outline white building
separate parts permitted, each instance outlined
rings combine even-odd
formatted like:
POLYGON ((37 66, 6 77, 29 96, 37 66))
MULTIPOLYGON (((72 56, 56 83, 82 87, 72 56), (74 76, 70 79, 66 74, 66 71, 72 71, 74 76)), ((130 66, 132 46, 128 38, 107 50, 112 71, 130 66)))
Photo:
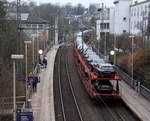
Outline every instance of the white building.
POLYGON ((100 19, 96 21, 96 28, 97 40, 101 39, 102 34, 105 34, 109 32, 110 30, 110 8, 103 8, 100 12, 100 19))
POLYGON ((132 0, 115 0, 114 3, 115 7, 114 8, 114 14, 112 13, 114 16, 114 34, 118 34, 119 35, 125 33, 129 33, 129 24, 130 16, 129 12, 130 13, 129 9, 132 2, 132 0))
MULTIPOLYGON (((132 0, 115 0, 114 5, 115 5, 114 8, 107 8, 107 12, 102 13, 107 17, 103 17, 103 21, 101 16, 99 21, 98 19, 97 22, 97 28, 96 26, 97 34, 97 39, 100 39, 100 33, 104 32, 108 32, 112 34, 115 34, 120 35, 125 33, 129 33, 130 31, 129 27, 130 25, 130 5, 132 4, 132 0), (103 23, 104 24, 104 28, 103 28, 99 26, 103 23)), ((100 14, 102 14, 101 12, 100 14)))
POLYGON ((115 10, 112 6, 110 9, 110 30, 109 31, 110 33, 114 33, 114 24, 115 20, 114 22, 115 18, 114 20, 115 13, 114 10, 115 10))
POLYGON ((148 0, 145 1, 137 3, 139 2, 136 2, 132 5, 130 7, 130 33, 136 35, 140 35, 144 34, 147 30, 148 22, 149 13, 150 9, 150 1, 148 0))

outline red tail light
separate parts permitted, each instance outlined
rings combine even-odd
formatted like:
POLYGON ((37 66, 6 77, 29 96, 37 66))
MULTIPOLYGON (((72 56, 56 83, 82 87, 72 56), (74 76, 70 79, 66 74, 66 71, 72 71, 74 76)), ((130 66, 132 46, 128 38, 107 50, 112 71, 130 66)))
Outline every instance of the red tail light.
POLYGON ((99 70, 99 72, 104 72, 104 70, 99 70))

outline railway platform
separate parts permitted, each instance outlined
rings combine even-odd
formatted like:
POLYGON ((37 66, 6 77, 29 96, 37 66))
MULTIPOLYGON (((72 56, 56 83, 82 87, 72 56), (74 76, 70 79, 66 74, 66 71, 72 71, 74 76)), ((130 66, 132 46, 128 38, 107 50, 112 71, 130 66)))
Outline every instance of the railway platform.
POLYGON ((134 90, 128 85, 123 81, 120 81, 121 93, 122 98, 128 107, 143 121, 150 121, 150 101, 149 101, 142 96, 138 94, 138 92, 134 90))
MULTIPOLYGON (((41 81, 37 86, 37 92, 33 94, 32 99, 32 106, 34 118, 34 121, 55 121, 54 103, 53 90, 53 72, 55 57, 59 44, 58 46, 54 46, 47 54, 47 58, 48 62, 47 68, 42 71, 41 71, 40 75, 41 81)), ((123 81, 120 81, 120 85, 121 93, 122 98, 128 107, 143 121, 150 121, 150 102, 140 95, 123 81)))
POLYGON ((40 78, 41 82, 37 84, 37 92, 33 93, 32 100, 32 107, 34 119, 34 121, 55 121, 54 105, 53 88, 53 70, 54 66, 55 56, 59 47, 59 45, 55 46, 53 46, 49 52, 47 54, 47 60, 48 64, 46 69, 41 70, 40 74, 40 78))

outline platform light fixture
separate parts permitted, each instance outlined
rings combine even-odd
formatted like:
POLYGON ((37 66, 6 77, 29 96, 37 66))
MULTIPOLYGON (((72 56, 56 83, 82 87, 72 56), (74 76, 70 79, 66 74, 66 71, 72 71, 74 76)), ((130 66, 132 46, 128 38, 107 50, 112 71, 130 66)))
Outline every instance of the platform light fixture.
POLYGON ((134 47, 133 49, 134 43, 134 38, 135 36, 134 35, 130 35, 129 38, 131 38, 132 42, 132 66, 130 67, 132 67, 131 71, 132 79, 132 83, 134 86, 134 80, 133 78, 134 74, 134 70, 133 72, 134 68, 133 62, 134 64, 133 59, 133 53, 134 49, 133 51, 134 47))
POLYGON ((24 55, 20 54, 13 54, 12 53, 11 58, 13 61, 13 121, 16 121, 16 70, 15 65, 16 67, 15 61, 18 60, 24 59, 24 55))
POLYGON ((110 55, 114 55, 115 53, 114 49, 113 51, 112 49, 110 52, 110 55))
POLYGON ((41 49, 37 52, 41 55, 43 54, 43 50, 41 49))
POLYGON ((31 44, 32 42, 32 40, 26 40, 25 42, 24 40, 25 46, 25 73, 26 87, 26 103, 27 101, 27 85, 28 71, 28 61, 27 56, 28 58, 27 48, 28 44, 31 44))

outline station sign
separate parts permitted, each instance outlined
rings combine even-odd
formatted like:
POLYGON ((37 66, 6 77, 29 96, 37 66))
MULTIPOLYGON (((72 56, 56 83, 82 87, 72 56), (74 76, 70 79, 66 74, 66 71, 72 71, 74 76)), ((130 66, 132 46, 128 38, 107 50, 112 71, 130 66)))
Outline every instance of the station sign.
POLYGON ((36 76, 29 76, 27 81, 30 83, 36 82, 37 83, 41 82, 40 81, 40 77, 36 76))
POLYGON ((16 117, 17 121, 33 121, 33 114, 32 109, 17 109, 16 113, 17 113, 16 117))

